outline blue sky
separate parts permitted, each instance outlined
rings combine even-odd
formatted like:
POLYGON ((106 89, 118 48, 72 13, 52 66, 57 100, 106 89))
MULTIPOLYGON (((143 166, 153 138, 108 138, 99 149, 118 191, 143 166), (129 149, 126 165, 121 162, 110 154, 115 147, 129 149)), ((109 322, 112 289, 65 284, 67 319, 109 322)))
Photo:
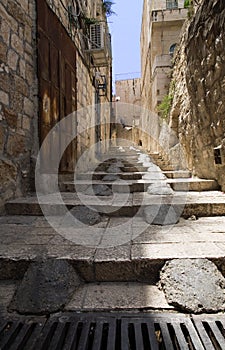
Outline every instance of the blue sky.
POLYGON ((113 0, 115 4, 114 4, 112 8, 116 13, 118 15, 114 15, 108 18, 110 29, 112 35, 113 57, 113 70, 114 80, 121 77, 117 74, 127 73, 140 72, 140 34, 141 26, 142 6, 143 0, 113 0))

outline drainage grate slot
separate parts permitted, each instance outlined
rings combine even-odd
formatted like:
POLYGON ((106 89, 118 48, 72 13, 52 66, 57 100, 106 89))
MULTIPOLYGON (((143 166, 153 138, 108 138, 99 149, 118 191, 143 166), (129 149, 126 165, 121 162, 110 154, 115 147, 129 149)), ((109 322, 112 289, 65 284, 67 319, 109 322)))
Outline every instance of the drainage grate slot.
POLYGON ((203 322, 203 326, 205 329, 205 330, 213 345, 216 350, 221 350, 225 349, 225 342, 220 331, 216 325, 215 323, 209 322, 211 323, 205 322, 203 322), (221 347, 222 346, 224 347, 221 347))
POLYGON ((220 316, 204 315, 204 317, 201 315, 197 316, 193 316, 193 320, 200 337, 205 347, 205 349, 210 350, 224 350, 225 348, 225 332, 224 328, 225 318, 224 316, 220 316))
POLYGON ((43 317, 39 323, 36 319, 20 318, 12 322, 4 321, 0 324, 0 349, 3 350, 225 350, 225 316, 197 315, 191 317, 187 315, 167 314, 114 314, 80 313, 74 315, 66 314, 58 318, 55 316, 47 320, 43 317))
POLYGON ((190 335, 186 326, 186 325, 181 323, 181 326, 180 324, 182 332, 187 343, 190 350, 197 350, 197 348, 195 348, 192 337, 190 335))

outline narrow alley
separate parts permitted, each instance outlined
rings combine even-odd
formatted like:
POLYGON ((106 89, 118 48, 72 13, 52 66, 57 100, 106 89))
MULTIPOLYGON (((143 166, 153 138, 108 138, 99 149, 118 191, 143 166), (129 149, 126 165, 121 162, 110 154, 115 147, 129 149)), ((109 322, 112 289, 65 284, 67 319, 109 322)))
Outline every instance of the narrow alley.
POLYGON ((108 19, 113 13, 111 1, 47 0, 0 1, 0 264, 0 349, 5 350, 174 350, 225 350, 225 186, 224 91, 225 5, 218 0, 184 1, 159 1, 143 0, 141 40, 142 77, 117 80, 113 95, 112 50, 108 19), (197 45, 202 45, 200 52, 196 52, 197 45))

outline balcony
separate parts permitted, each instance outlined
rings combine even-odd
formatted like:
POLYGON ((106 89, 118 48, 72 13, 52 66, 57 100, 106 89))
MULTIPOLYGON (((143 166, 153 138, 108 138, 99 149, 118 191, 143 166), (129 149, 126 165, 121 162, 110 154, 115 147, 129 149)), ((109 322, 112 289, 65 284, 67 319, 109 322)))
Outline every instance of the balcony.
POLYGON ((152 75, 153 75, 156 69, 168 67, 169 69, 171 66, 171 55, 169 54, 165 54, 163 55, 159 55, 155 56, 155 57, 152 67, 152 75))
POLYGON ((188 10, 189 9, 183 8, 170 8, 172 9, 167 9, 153 10, 152 13, 152 19, 153 25, 157 25, 157 23, 161 24, 162 22, 166 22, 183 21, 187 18, 188 10))

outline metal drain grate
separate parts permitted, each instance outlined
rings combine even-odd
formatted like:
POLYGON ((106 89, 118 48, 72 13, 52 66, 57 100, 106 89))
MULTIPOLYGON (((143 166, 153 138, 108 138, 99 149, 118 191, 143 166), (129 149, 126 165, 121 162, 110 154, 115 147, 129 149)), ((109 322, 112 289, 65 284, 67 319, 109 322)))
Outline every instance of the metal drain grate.
POLYGON ((193 321, 195 325, 201 339, 205 347, 205 349, 210 350, 224 350, 225 348, 225 316, 221 315, 220 316, 214 315, 196 315, 198 316, 193 316, 193 321))
POLYGON ((0 324, 0 349, 5 350, 120 350, 209 350, 225 350, 225 332, 224 328, 225 322, 225 317, 209 317, 208 315, 204 317, 194 316, 193 319, 189 316, 172 314, 142 314, 132 315, 87 313, 89 314, 68 314, 57 318, 53 317, 49 319, 41 318, 37 320, 24 318, 14 321, 5 321, 0 324))

